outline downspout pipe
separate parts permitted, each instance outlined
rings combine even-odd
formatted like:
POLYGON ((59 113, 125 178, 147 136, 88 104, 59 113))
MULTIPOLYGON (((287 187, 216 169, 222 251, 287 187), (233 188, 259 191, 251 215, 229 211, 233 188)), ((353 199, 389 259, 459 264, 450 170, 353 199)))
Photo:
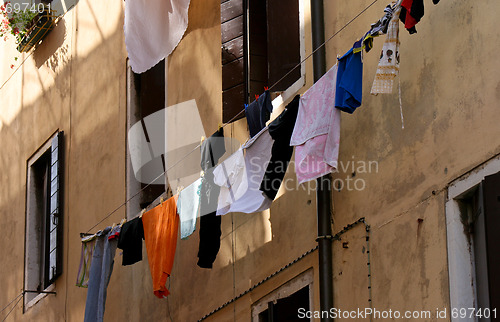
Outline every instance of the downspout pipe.
MULTIPOLYGON (((319 271, 320 309, 322 312, 330 310, 333 306, 333 275, 332 252, 332 239, 331 216, 332 203, 331 192, 331 175, 329 174, 317 179, 317 189, 316 193, 317 203, 317 227, 318 236, 317 240, 319 248, 319 271)), ((323 44, 325 41, 324 16, 324 9, 323 0, 311 0, 311 11, 312 41, 313 51, 318 49, 313 56, 313 60, 314 82, 318 81, 326 72, 326 50, 323 44)), ((321 322, 333 321, 329 314, 321 314, 321 322)))

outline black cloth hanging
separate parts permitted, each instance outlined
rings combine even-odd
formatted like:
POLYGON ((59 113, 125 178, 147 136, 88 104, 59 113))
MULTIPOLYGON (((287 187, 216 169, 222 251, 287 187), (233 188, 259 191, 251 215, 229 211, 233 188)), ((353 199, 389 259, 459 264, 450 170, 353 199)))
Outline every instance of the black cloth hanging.
POLYGON ((269 132, 274 141, 271 154, 271 158, 266 170, 263 180, 260 186, 260 190, 264 192, 271 200, 274 200, 287 170, 293 152, 293 148, 290 144, 290 141, 297 117, 300 98, 298 94, 286 107, 284 111, 269 125, 269 132))
POLYGON ((212 268, 212 265, 215 260, 220 248, 221 226, 221 217, 216 215, 218 198, 220 191, 220 187, 215 184, 213 180, 213 170, 219 159, 225 152, 224 135, 222 127, 210 137, 201 144, 201 167, 204 172, 202 180, 200 195, 200 218, 198 262, 197 265, 202 268, 212 268))
POLYGON ((142 218, 137 217, 123 224, 120 232, 117 247, 123 250, 122 265, 124 266, 133 264, 142 260, 142 241, 144 238, 144 231, 143 227, 142 218))

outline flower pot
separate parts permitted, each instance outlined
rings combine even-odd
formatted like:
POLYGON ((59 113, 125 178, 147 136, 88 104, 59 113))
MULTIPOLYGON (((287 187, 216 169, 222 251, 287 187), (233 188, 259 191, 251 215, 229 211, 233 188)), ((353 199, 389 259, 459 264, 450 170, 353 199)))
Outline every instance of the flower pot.
POLYGON ((56 17, 51 10, 46 10, 35 17, 33 21, 33 25, 29 28, 25 35, 21 40, 17 47, 17 50, 22 53, 23 52, 27 52, 36 45, 54 28, 55 24, 55 19, 56 17))

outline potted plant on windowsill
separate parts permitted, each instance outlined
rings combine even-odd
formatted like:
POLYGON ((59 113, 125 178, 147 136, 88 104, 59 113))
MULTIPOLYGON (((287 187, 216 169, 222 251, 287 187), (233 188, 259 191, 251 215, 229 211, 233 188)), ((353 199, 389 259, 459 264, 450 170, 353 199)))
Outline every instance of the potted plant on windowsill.
POLYGON ((28 51, 40 42, 54 27, 56 17, 50 7, 50 4, 46 5, 42 3, 24 6, 18 3, 13 4, 7 2, 0 7, 0 12, 2 19, 0 26, 0 36, 7 40, 9 34, 14 35, 17 45, 17 49, 20 53, 28 51))

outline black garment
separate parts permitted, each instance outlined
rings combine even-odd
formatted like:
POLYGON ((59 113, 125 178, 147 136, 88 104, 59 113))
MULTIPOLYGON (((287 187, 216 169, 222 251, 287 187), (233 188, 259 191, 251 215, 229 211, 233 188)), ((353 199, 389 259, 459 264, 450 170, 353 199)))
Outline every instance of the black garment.
POLYGON ((273 144, 271 158, 262 182, 260 188, 271 200, 274 200, 284 177, 290 160, 293 153, 293 148, 290 144, 290 141, 297 117, 300 97, 298 94, 286 107, 284 111, 269 125, 269 132, 272 138, 275 140, 273 144))
POLYGON ((223 128, 214 133, 211 137, 204 141, 201 147, 201 167, 204 172, 202 180, 200 196, 200 225, 199 234, 200 238, 198 256, 198 266, 204 268, 211 268, 220 248, 221 224, 221 218, 216 214, 218 198, 220 191, 220 187, 213 182, 213 170, 219 159, 225 152, 223 129, 223 128))
MULTIPOLYGON (((409 15, 415 19, 416 23, 418 23, 424 15, 424 5, 423 0, 411 0, 410 12, 409 15)), ((405 7, 401 7, 400 17, 401 23, 402 21, 404 25, 406 20, 408 13, 407 9, 405 7)), ((412 28, 405 28, 408 30, 409 34, 412 34, 417 33, 415 26, 410 27, 412 28)))
POLYGON ((250 138, 254 136, 258 133, 266 126, 266 122, 269 120, 272 109, 273 109, 269 91, 266 90, 258 99, 254 101, 246 108, 245 112, 250 134, 250 138))
POLYGON ((200 226, 199 233, 200 239, 198 257, 198 261, 197 265, 202 268, 212 268, 213 263, 215 260, 220 248, 221 226, 221 216, 217 216, 215 211, 204 216, 200 217, 200 226))
POLYGON ((122 266, 131 265, 142 260, 142 241, 144 238, 144 232, 143 227, 142 218, 137 217, 130 221, 123 224, 119 237, 117 247, 123 250, 123 255, 122 262, 122 266))
POLYGON ((224 133, 223 128, 221 128, 211 136, 204 141, 201 146, 201 169, 206 172, 208 169, 213 168, 217 164, 218 160, 225 152, 224 137, 224 133))

